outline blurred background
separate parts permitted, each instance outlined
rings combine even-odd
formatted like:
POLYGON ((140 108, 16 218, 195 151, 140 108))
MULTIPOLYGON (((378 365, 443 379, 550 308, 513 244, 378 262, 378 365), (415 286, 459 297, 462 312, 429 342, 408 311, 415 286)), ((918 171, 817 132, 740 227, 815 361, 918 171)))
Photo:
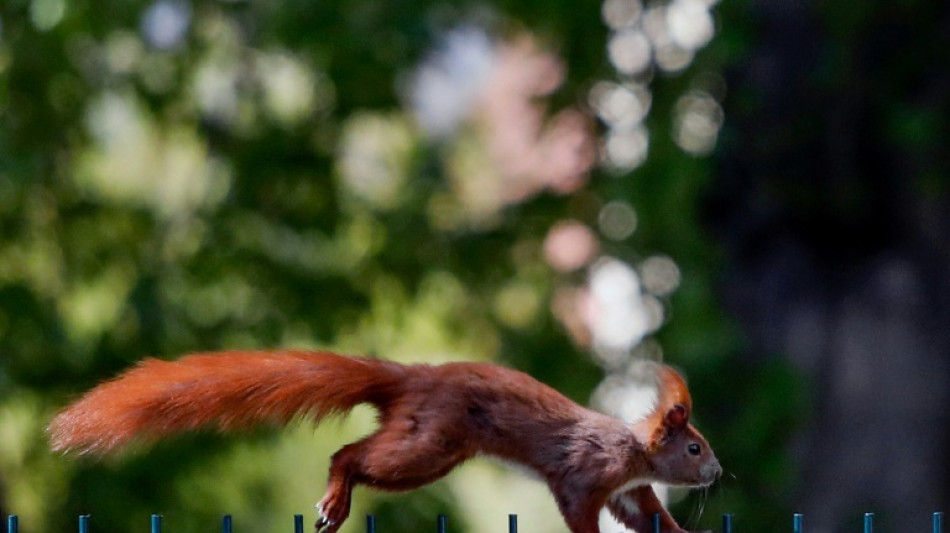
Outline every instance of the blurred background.
MULTIPOLYGON (((371 411, 314 429, 308 422, 238 436, 190 435, 100 462, 50 454, 43 429, 54 412, 83 391, 146 356, 173 358, 193 351, 279 347, 326 348, 408 362, 493 361, 528 372, 581 402, 630 418, 649 400, 639 362, 662 359, 686 371, 693 392, 696 423, 716 448, 727 475, 709 491, 670 495, 675 515, 691 529, 718 528, 721 512, 735 512, 737 527, 750 532, 790 528, 792 511, 804 512, 809 531, 855 531, 863 511, 875 510, 884 529, 929 527, 929 513, 950 503, 950 149, 950 3, 930 1, 655 0, 418 2, 194 0, 4 0, 0 5, 0 514, 17 513, 23 532, 72 531, 78 513, 90 513, 96 531, 144 531, 150 513, 163 513, 170 531, 209 531, 229 512, 238 530, 288 531, 297 512, 312 520, 331 452, 372 429, 371 411)), ((387 496, 360 489, 344 532, 363 531, 362 513, 373 512, 387 531, 425 530, 447 512, 451 531, 497 531, 517 512, 526 531, 566 531, 543 485, 488 461, 477 459, 428 489, 387 496)))

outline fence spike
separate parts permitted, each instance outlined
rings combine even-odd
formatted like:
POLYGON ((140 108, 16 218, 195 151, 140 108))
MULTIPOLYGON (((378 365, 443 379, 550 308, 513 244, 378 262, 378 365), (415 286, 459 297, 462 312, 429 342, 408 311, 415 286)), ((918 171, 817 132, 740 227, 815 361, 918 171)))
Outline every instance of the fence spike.
POLYGON ((299 514, 294 514, 294 533, 303 533, 303 515, 299 514))
POLYGON ((151 533, 161 533, 162 529, 162 515, 158 514, 151 514, 151 533))
POLYGON ((446 533, 447 517, 445 514, 439 514, 437 520, 437 533, 446 533))
POLYGON ((509 533, 517 533, 518 529, 518 523, 517 514, 509 514, 508 521, 509 527, 508 529, 509 533))
POLYGON ((8 516, 7 525, 7 529, 8 533, 18 533, 18 515, 12 514, 8 516))
POLYGON ((366 533, 376 533, 376 522, 374 514, 366 514, 366 533))
POLYGON ((79 533, 89 533, 89 525, 90 517, 89 513, 84 515, 79 515, 78 520, 78 529, 79 533))
POLYGON ((874 527, 874 513, 869 512, 864 514, 864 530, 863 528, 864 533, 873 533, 874 527))
POLYGON ((727 513, 723 515, 723 533, 732 533, 733 527, 733 515, 731 514, 727 513))
POLYGON ((228 514, 223 516, 222 521, 222 533, 232 533, 232 516, 228 514))
POLYGON ((793 518, 793 533, 803 533, 803 513, 794 513, 793 518))
POLYGON ((652 533, 661 533, 660 522, 660 513, 655 513, 651 519, 651 529, 652 533))
POLYGON ((943 512, 934 512, 933 515, 933 533, 943 533, 943 512))

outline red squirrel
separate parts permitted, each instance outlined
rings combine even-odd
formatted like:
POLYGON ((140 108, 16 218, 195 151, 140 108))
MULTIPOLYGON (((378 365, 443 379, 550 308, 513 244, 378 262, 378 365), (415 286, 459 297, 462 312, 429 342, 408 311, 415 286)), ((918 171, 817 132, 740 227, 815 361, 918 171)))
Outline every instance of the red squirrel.
POLYGON ((668 366, 657 365, 659 399, 653 411, 633 425, 583 407, 524 373, 487 363, 464 363, 403 365, 383 360, 304 351, 231 352, 192 354, 174 362, 148 358, 121 375, 94 388, 55 417, 48 429, 54 450, 97 454, 119 448, 133 440, 153 441, 173 433, 210 426, 229 431, 263 423, 284 424, 300 414, 318 421, 329 414, 345 413, 358 404, 367 403, 378 409, 379 427, 376 432, 341 449, 332 456, 326 493, 318 504, 317 533, 335 533, 349 514, 351 491, 356 484, 392 491, 410 490, 442 478, 462 462, 481 453, 527 466, 548 484, 571 533, 599 533, 598 514, 605 505, 620 522, 640 533, 649 533, 652 515, 659 514, 662 532, 684 533, 655 495, 650 482, 693 487, 711 485, 721 474, 721 467, 705 438, 689 423, 691 400, 683 378, 668 366))

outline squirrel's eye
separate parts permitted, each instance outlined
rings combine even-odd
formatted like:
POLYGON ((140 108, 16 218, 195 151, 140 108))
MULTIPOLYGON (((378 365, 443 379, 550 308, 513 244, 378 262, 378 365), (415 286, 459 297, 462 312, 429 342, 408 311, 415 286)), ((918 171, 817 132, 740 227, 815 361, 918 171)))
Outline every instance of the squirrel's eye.
POLYGON ((689 444, 687 449, 690 454, 693 455, 700 455, 701 453, 701 447, 699 444, 694 443, 690 444, 689 444))

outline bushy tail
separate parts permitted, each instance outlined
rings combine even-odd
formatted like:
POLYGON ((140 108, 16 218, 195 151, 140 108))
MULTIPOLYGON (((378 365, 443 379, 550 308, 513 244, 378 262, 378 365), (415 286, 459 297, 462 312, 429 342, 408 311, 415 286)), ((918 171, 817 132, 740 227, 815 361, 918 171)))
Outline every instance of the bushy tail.
POLYGON ((358 404, 366 402, 382 406, 397 396, 406 368, 391 362, 317 352, 281 351, 277 352, 226 352, 191 355, 176 361, 146 360, 112 380, 99 385, 55 417, 48 429, 54 451, 108 452, 134 440, 153 441, 163 436, 206 426, 215 426, 223 431, 265 424, 285 424, 298 414, 318 419, 332 413, 344 413, 358 404))

